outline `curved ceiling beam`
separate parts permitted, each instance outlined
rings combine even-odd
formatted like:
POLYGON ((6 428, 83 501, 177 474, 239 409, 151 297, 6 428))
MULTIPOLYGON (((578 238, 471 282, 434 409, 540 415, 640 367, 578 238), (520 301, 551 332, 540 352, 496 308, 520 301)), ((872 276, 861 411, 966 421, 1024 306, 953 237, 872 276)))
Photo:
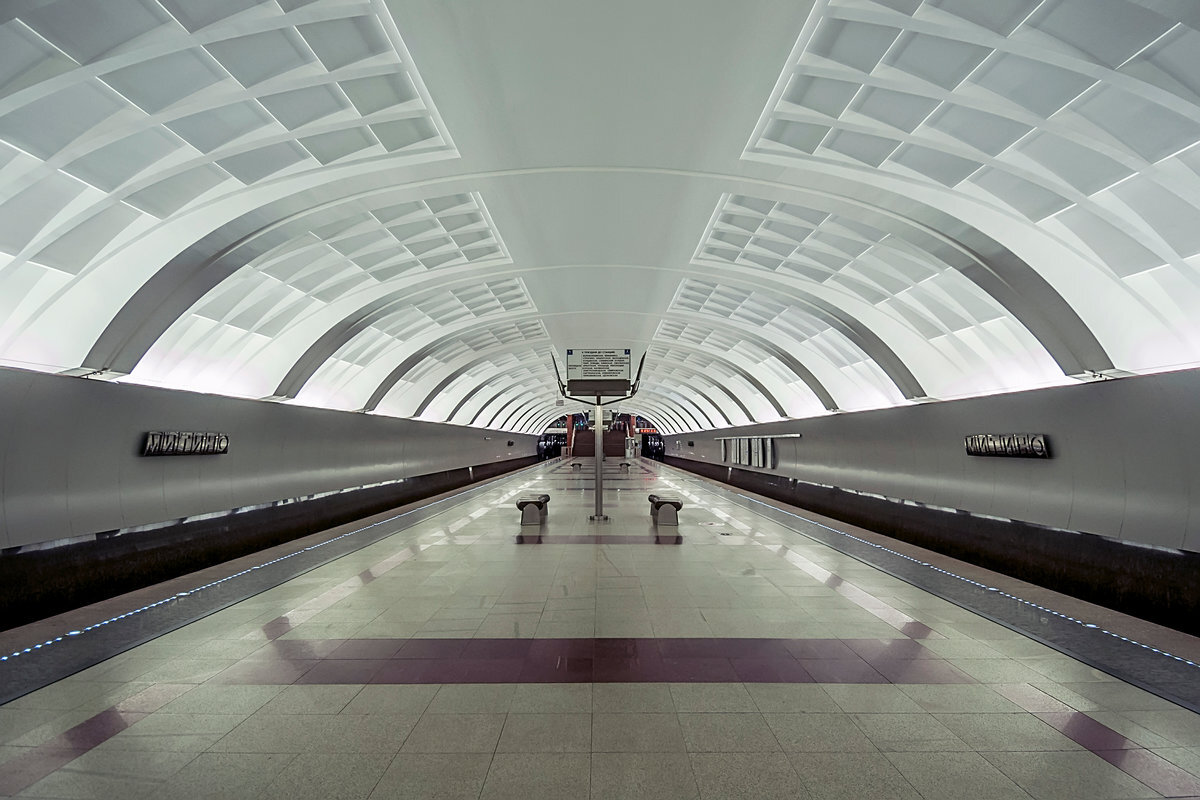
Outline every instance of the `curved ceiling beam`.
MULTIPOLYGON (((430 200, 432 195, 392 184, 351 192, 317 204, 311 201, 318 193, 313 186, 237 217, 172 257, 133 294, 112 318, 92 346, 83 364, 93 368, 129 374, 163 333, 210 291, 243 267, 309 229, 327 227, 331 220, 325 215, 345 209, 341 216, 353 216, 400 204, 430 200)), ((482 264, 470 263, 438 268, 439 275, 474 274, 482 264)), ((423 281, 431 288, 438 286, 437 279, 423 281)), ((359 176, 358 184, 372 176, 359 176)), ((496 259, 484 259, 491 265, 496 259)))
MULTIPOLYGON (((730 399, 749 421, 749 425, 757 422, 754 416, 738 395, 726 386, 701 372, 682 365, 672 365, 670 370, 684 373, 685 377, 690 380, 700 379, 707 385, 720 391, 730 399)), ((786 413, 781 412, 779 416, 787 416, 786 413)))
MULTIPOLYGON (((590 167, 555 167, 502 170, 411 180, 397 190, 395 169, 335 178, 241 215, 179 253, 142 285, 109 322, 80 366, 129 374, 158 338, 207 292, 252 259, 237 251, 278 227, 312 212, 387 192, 400 192, 411 199, 420 199, 419 190, 457 183, 536 174, 563 173, 643 173, 710 180, 771 189, 785 203, 798 196, 815 196, 845 204, 849 209, 869 210, 908 222, 978 258, 988 257, 995 280, 973 271, 968 277, 990 293, 1035 335, 1046 335, 1045 347, 1067 374, 1077 374, 1076 366, 1098 371, 1112 368, 1111 359, 1071 306, 1036 270, 995 240, 971 227, 969 236, 953 240, 938 231, 937 223, 955 231, 964 227, 962 221, 940 209, 883 188, 852 169, 819 164, 793 164, 798 178, 811 172, 815 180, 806 186, 736 175, 664 168, 590 167), (1035 298, 1047 298, 1040 318, 1021 308, 1035 298), (318 188, 335 199, 317 205, 310 201, 318 188), (818 182, 838 183, 840 192, 821 189, 818 182), (891 210, 890 206, 907 206, 908 217, 891 210), (914 202, 928 221, 912 216, 914 202), (1044 329, 1047 324, 1057 332, 1053 336, 1044 329)), ((920 396, 920 389, 908 386, 914 396, 920 396)))
MULTIPOLYGON (((492 404, 498 401, 505 395, 516 387, 523 385, 521 380, 514 380, 509 383, 493 394, 484 402, 483 402, 467 424, 471 426, 475 426, 481 417, 485 415, 492 404)), ((514 400, 520 399, 519 396, 503 404, 506 406, 514 400)), ((496 415, 492 414, 493 420, 496 415)))
MULTIPOLYGON (((503 429, 509 417, 514 413, 521 410, 525 403, 533 402, 529 398, 525 397, 518 393, 498 407, 489 420, 483 427, 499 429, 503 429), (515 406, 503 422, 499 421, 506 411, 515 406)), ((508 387, 508 392, 518 391, 525 385, 521 382, 515 382, 508 387)))
MULTIPOLYGON (((760 334, 730 321, 695 312, 672 312, 664 317, 699 323, 710 326, 733 327, 743 336, 777 359, 806 384, 827 410, 834 411, 839 408, 831 394, 811 371, 789 352, 760 334)), ((364 328, 387 316, 389 308, 397 299, 391 296, 377 300, 365 309, 362 317, 348 317, 314 344, 301 360, 306 363, 302 371, 294 368, 289 374, 304 372, 314 374, 322 362, 320 354, 326 352, 331 356, 364 328)), ((408 356, 379 383, 361 410, 367 412, 374 411, 388 394, 407 374, 444 345, 444 339, 435 339, 408 356)), ((789 416, 786 409, 768 388, 752 373, 720 353, 684 342, 670 341, 662 344, 670 348, 688 350, 720 361, 739 373, 766 398, 781 417, 789 416)), ((462 326, 454 326, 449 335, 455 338, 469 334, 476 329, 492 327, 499 322, 514 323, 551 316, 527 311, 477 318, 462 326)), ((419 416, 435 396, 432 392, 413 415, 419 416)), ((452 419, 461 407, 460 403, 447 419, 452 419)))
POLYGON ((485 384, 479 383, 474 386, 462 397, 451 411, 445 418, 444 422, 452 422, 460 410, 477 394, 484 389, 485 384))
POLYGON ((557 416, 545 413, 536 413, 528 422, 528 426, 526 432, 540 436, 545 433, 546 428, 548 428, 550 422, 557 418, 557 416))
MULTIPOLYGON (((456 286, 460 283, 477 282, 477 278, 468 277, 458 281, 442 282, 435 286, 424 287, 424 291, 399 290, 373 300, 329 329, 317 339, 293 365, 275 390, 274 398, 294 398, 317 371, 344 346, 365 330, 391 315, 411 306, 430 295, 456 286)), ((404 363, 413 362, 414 366, 445 343, 440 339, 425 346, 408 358, 404 363)), ((495 314, 474 318, 485 321, 480 326, 490 327, 496 323, 495 314)), ((372 411, 382 398, 373 396, 363 410, 372 411)), ((457 338, 478 325, 465 329, 456 328, 453 338, 457 338)))
POLYGON ((646 403, 643 401, 644 405, 641 407, 650 409, 650 412, 640 411, 638 413, 649 418, 657 417, 656 426, 662 434, 678 433, 686 429, 686 426, 680 424, 674 421, 670 414, 663 408, 656 403, 646 403))
POLYGON ((655 386, 639 387, 639 393, 645 392, 672 400, 674 409, 681 414, 685 412, 693 421, 693 430, 720 428, 698 403, 685 395, 672 396, 677 393, 671 392, 664 387, 655 386))
POLYGON ((678 433, 689 429, 688 426, 677 421, 671 415, 667 409, 654 401, 646 404, 645 407, 657 412, 660 423, 667 423, 658 427, 660 432, 665 434, 678 433))
POLYGON ((927 397, 926 392, 913 374, 892 348, 873 331, 854 317, 821 299, 810 297, 794 298, 799 304, 808 308, 820 319, 827 322, 856 345, 874 361, 907 399, 917 399, 927 397))
MULTIPOLYGON (((964 276, 1009 313, 1037 340, 1066 375, 1076 375, 1092 370, 1112 369, 1112 361, 1094 335, 1074 310, 1040 273, 1001 244, 973 229, 959 231, 963 239, 932 227, 935 220, 923 221, 889 210, 885 206, 871 207, 824 193, 813 193, 807 201, 790 197, 781 201, 823 214, 846 216, 899 239, 964 276)), ((725 204, 725 195, 702 240, 701 249, 710 243, 709 235, 725 204)), ((964 227, 961 221, 940 213, 940 221, 951 229, 964 227)), ((925 216, 933 216, 927 208, 925 216)))
MULTIPOLYGON (((722 427, 715 423, 709 412, 700 404, 684 392, 693 392, 710 405, 714 411, 723 418, 727 427, 733 426, 732 422, 720 407, 708 395, 692 386, 681 386, 680 399, 675 401, 676 405, 687 405, 694 409, 708 424, 709 429, 722 427)), ((498 425, 498 420, 510 406, 521 401, 537 403, 537 400, 530 400, 519 395, 505 402, 491 415, 490 420, 484 427, 503 428, 508 423, 508 419, 498 425)), ((483 404, 468 424, 475 425, 485 413, 486 409, 508 392, 528 381, 525 379, 512 382, 483 404)), ((671 395, 652 386, 645 390, 667 397, 671 395)), ((697 429, 704 427, 698 424, 697 429)))
MULTIPOLYGON (((674 423, 677 432, 692 430, 700 430, 703 426, 693 417, 684 415, 685 409, 677 402, 669 398, 663 400, 663 393, 656 391, 646 393, 652 396, 651 401, 662 415, 674 423)), ((645 397, 642 402, 647 402, 645 397)))
POLYGON ((531 420, 529 426, 529 430, 540 435, 557 419, 568 414, 578 413, 576 412, 567 412, 561 407, 555 407, 554 409, 545 411, 537 414, 531 420))
POLYGON ((519 349, 532 349, 537 345, 542 345, 550 343, 549 338, 531 341, 517 342, 501 345, 460 358, 457 362, 447 365, 450 371, 437 385, 430 390, 412 413, 412 417, 420 417, 432 403, 448 386, 462 375, 481 363, 489 361, 495 356, 502 353, 514 352, 519 349))
MULTIPOLYGON (((523 390, 505 402, 493 412, 489 422, 483 427, 495 427, 501 429, 507 429, 513 417, 524 413, 528 410, 543 407, 554 400, 544 394, 538 393, 528 386, 537 376, 527 376, 523 378, 511 380, 502 393, 523 390), (502 422, 499 421, 507 409, 508 413, 502 422)), ((487 408, 487 404, 481 407, 481 413, 487 408)))
MULTIPOLYGON (((444 389, 456 378, 464 372, 498 354, 532 349, 552 342, 547 338, 533 340, 524 340, 504 344, 466 355, 451 365, 451 371, 413 412, 412 416, 420 416, 434 399, 436 394, 444 389), (471 360, 463 366, 462 358, 471 360)), ((363 410, 374 411, 386 396, 407 374, 429 358, 444 346, 446 339, 439 339, 427 344, 408 356, 374 389, 363 410)), ((469 335, 478 328, 492 328, 497 321, 483 316, 475 323, 456 330, 453 340, 469 335)), ((510 318, 506 321, 519 321, 527 318, 537 318, 536 314, 523 313, 520 317, 510 318)))
POLYGON ((542 400, 535 398, 526 398, 525 403, 521 405, 510 413, 502 424, 505 429, 518 430, 522 430, 522 424, 532 415, 537 413, 540 409, 544 408, 542 400))
POLYGON ((476 426, 479 418, 482 415, 489 405, 497 400, 510 390, 506 387, 496 392, 487 399, 475 413, 467 424, 470 426, 476 426))
MULTIPOLYGON (((693 385, 675 380, 665 380, 660 378, 648 385, 652 387, 657 385, 666 388, 672 383, 679 392, 690 392, 702 399, 716 411, 724 421, 726 427, 732 427, 734 424, 721 406, 712 400, 710 395, 693 385)), ((696 407, 703 410, 702 405, 689 397, 689 401, 693 403, 696 407)), ((711 415, 704 411, 706 418, 712 421, 711 415)), ((721 427, 719 424, 712 427, 721 427)))
MULTIPOLYGON (((920 383, 892 348, 873 331, 856 318, 824 300, 813 296, 795 296, 787 299, 796 306, 802 307, 813 316, 842 334, 874 361, 906 399, 925 398, 926 394, 920 383)), ((664 314, 664 319, 683 314, 694 314, 701 318, 715 320, 726 318, 694 312, 683 312, 671 310, 664 314)), ((723 281, 725 285, 745 287, 735 279, 723 281)), ((798 366, 788 365, 794 371, 805 368, 795 359, 788 356, 798 366)))
MULTIPOLYGON (((550 341, 548 339, 502 345, 477 353, 462 357, 458 362, 452 365, 449 373, 434 387, 429 391, 412 413, 413 417, 420 417, 440 394, 456 379, 476 366, 497 354, 550 341)), ((722 355, 685 343, 671 344, 671 349, 683 350, 699 354, 718 362, 738 374, 749 383, 768 401, 781 417, 788 416, 787 412, 771 392, 750 372, 722 355)), ((705 379, 708 385, 715 387, 724 393, 745 415, 752 423, 756 419, 739 396, 726 386, 705 376, 699 371, 680 365, 673 365, 673 369, 686 370, 691 376, 705 379)))
MULTIPOLYGON (((757 390, 776 410, 781 417, 788 416, 786 411, 771 391, 766 388, 753 374, 736 363, 721 355, 687 343, 673 343, 670 348, 685 350, 699 354, 721 363, 737 373, 757 390)), ((419 416, 453 380, 486 358, 481 358, 467 363, 456 369, 428 393, 412 416, 419 416)), ((725 393, 746 415, 752 422, 755 418, 737 395, 727 388, 711 380, 709 384, 715 386, 725 393)), ((692 375, 702 375, 698 371, 692 370, 692 375)), ((804 380, 804 375, 798 375, 799 379, 804 380)), ((398 382, 403 375, 396 378, 398 382)))
MULTIPOLYGON (((507 380, 500 390, 477 408, 470 421, 461 424, 474 425, 479 417, 485 412, 489 405, 495 401, 514 386, 526 384, 538 378, 535 374, 517 378, 513 378, 507 375, 498 376, 507 380)), ((461 411, 463 407, 485 389, 496 386, 493 381, 478 383, 461 398, 449 415, 445 418, 444 422, 453 422, 456 415, 461 411)))
MULTIPOLYGON (((663 315, 663 319, 674 319, 685 322, 701 324, 716 328, 727 328, 735 330, 739 335, 752 342, 782 363, 812 389, 825 408, 831 411, 839 410, 837 403, 821 382, 792 354, 774 342, 762 335, 761 331, 723 317, 695 312, 681 311, 672 311, 663 315)), ((672 347, 677 346, 674 340, 663 340, 664 345, 672 347)), ((781 416, 787 416, 786 412, 781 410, 781 416)))
MULTIPOLYGON (((810 388, 827 410, 834 411, 839 410, 836 401, 817 377, 797 359, 785 350, 759 336, 755 342, 780 361, 810 388)), ((393 387, 442 344, 439 340, 431 342, 407 357, 390 372, 373 392, 362 410, 374 411, 393 387)), ((682 342, 665 343, 672 348, 685 349, 719 360, 739 373, 765 397, 782 417, 788 416, 784 406, 752 373, 720 353, 682 342)), ((331 355, 353 337, 346 335, 356 323, 352 317, 348 317, 337 327, 342 333, 325 342, 320 350, 331 355)), ((501 317, 503 322, 515 323, 531 319, 545 319, 556 315, 544 315, 533 312, 519 312, 501 317)), ((477 327, 489 327, 499 320, 484 316, 477 322, 454 330, 454 336, 467 335, 477 327)), ((317 361, 321 356, 315 344, 304 357, 306 363, 305 370, 315 372, 322 362, 317 361)), ((675 316, 711 324, 715 321, 705 315, 688 312, 673 312, 666 317, 675 316)), ((739 328, 739 332, 749 336, 749 333, 739 328)), ((430 397, 422 405, 427 408, 430 397)))
MULTIPOLYGON (((295 397, 322 365, 362 331, 396 311, 395 305, 422 295, 413 295, 413 287, 405 287, 377 298, 346 316, 315 340, 293 365, 276 389, 275 397, 295 397)), ((387 393, 404 375, 442 345, 444 340, 439 339, 431 342, 409 356, 375 389, 363 410, 370 411, 377 407, 387 393)), ((454 326, 454 337, 464 335, 478 327, 490 327, 499 322, 519 322, 537 319, 542 315, 529 311, 475 317, 479 322, 468 326, 454 326)), ((432 287, 425 291, 439 291, 452 288, 460 284, 478 283, 479 277, 474 275, 466 275, 454 280, 427 280, 432 287)))
MULTIPOLYGON (((540 407, 552 402, 555 395, 551 395, 548 388, 544 382, 538 382, 536 374, 512 380, 505 384, 505 391, 510 391, 518 387, 527 391, 524 396, 518 396, 513 399, 520 400, 529 405, 540 407)), ((494 426, 501 412, 497 410, 488 426, 494 426)), ((488 404, 483 404, 477 412, 476 417, 485 412, 488 404)), ((491 381, 480 383, 480 388, 496 385, 491 381)))
MULTIPOLYGON (((685 350, 718 361, 739 375, 753 386, 772 406, 781 417, 788 417, 787 411, 771 391, 746 368, 719 352, 682 341, 652 341, 650 345, 657 345, 673 350, 685 350)), ((775 357, 812 391, 825 408, 830 411, 838 410, 836 403, 826 388, 806 367, 780 348, 767 349, 768 354, 775 357)))
POLYGON ((514 430, 521 432, 532 432, 537 418, 545 411, 544 407, 534 404, 514 422, 514 430))
POLYGON ((687 426, 682 426, 671 413, 656 400, 646 397, 639 397, 631 401, 629 408, 638 410, 631 412, 651 420, 660 432, 669 432, 677 430, 682 430, 687 426))

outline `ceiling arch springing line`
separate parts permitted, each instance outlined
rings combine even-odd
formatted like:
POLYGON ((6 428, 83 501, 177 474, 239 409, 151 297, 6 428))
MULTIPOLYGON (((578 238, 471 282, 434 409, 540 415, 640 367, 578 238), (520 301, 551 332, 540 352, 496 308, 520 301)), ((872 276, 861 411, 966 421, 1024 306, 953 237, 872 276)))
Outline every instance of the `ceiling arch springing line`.
POLYGON ((616 0, 602 9, 570 1, 534 9, 480 5, 468 18, 439 2, 380 0, 114 0, 100 4, 53 0, 6 6, 0 13, 0 364, 282 401, 522 430, 556 414, 559 392, 552 359, 569 347, 628 347, 647 356, 638 402, 668 430, 694 430, 999 392, 1200 365, 1200 16, 1185 4, 1135 0, 802 0, 798 3, 616 0), (571 92, 543 66, 570 52, 571 92))
MULTIPOLYGON (((1186 320, 1199 303, 1196 258, 1200 242, 1183 221, 1200 211, 1200 114, 1194 58, 1200 34, 1191 24, 1162 15, 1165 9, 1121 0, 1031 0, 991 4, 956 0, 902 4, 824 0, 817 4, 742 155, 744 159, 787 165, 826 164, 903 178, 945 198, 946 209, 964 201, 988 204, 1011 217, 1003 224, 1015 234, 1033 228, 1064 243, 1101 272, 1086 282, 1055 274, 1053 264, 1034 265, 1076 309, 1086 306, 1077 295, 1111 281, 1109 290, 1146 303, 1164 316, 1165 327, 1194 341, 1194 326, 1186 320), (1163 293, 1167 285, 1181 292, 1169 301, 1163 293)), ((1165 341, 1115 366, 1123 370, 1169 366, 1181 345, 1165 341)), ((1120 343, 1119 322, 1104 310, 1081 318, 1098 339, 1120 343)), ((1084 370, 1106 371, 1084 363, 1084 370)))
POLYGON ((531 389, 543 400, 552 400, 558 393, 549 365, 550 347, 536 346, 513 351, 498 353, 479 359, 467 367, 457 371, 452 381, 417 416, 428 419, 454 420, 462 408, 468 405, 484 388, 505 385, 518 377, 529 382, 537 381, 536 388, 530 383, 531 389))
MULTIPOLYGON (((1067 375, 1112 369, 1112 362, 1086 326, 1054 290, 1031 267, 1002 249, 985 258, 961 243, 918 222, 825 197, 802 201, 779 202, 755 196, 726 194, 720 199, 692 261, 748 266, 758 271, 789 275, 843 293, 885 311, 929 340, 959 337, 966 328, 978 334, 1002 318, 1013 336, 1034 337, 1018 355, 1027 357, 1041 346, 1067 375)), ((1009 353, 988 353, 987 360, 1009 357, 1009 353)), ((838 304, 825 293, 824 302, 838 304)))

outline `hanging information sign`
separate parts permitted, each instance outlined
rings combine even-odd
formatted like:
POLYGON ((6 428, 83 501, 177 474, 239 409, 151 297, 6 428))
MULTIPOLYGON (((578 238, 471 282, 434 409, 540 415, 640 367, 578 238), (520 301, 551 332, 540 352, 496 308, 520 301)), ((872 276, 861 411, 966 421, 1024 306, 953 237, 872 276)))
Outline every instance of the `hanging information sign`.
POLYGON ((566 351, 568 394, 579 395, 617 396, 628 394, 631 381, 631 351, 627 349, 589 349, 573 348, 566 351))

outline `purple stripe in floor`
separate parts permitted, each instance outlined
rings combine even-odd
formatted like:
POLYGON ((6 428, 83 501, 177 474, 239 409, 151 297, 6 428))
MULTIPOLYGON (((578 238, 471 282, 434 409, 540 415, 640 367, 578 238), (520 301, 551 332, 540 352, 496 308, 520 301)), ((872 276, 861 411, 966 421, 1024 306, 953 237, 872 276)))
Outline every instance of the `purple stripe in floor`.
POLYGON ((339 639, 335 646, 297 640, 273 643, 215 676, 213 682, 249 684, 436 683, 601 682, 772 682, 969 684, 977 682, 913 640, 830 640, 742 638, 566 638, 558 639, 339 639))
POLYGON ((1191 797, 1200 796, 1200 779, 1154 753, 1144 749, 1126 749, 1109 751, 1097 751, 1096 754, 1152 789, 1167 797, 1191 797))
POLYGON ((98 713, 54 738, 7 761, 0 770, 0 796, 13 796, 144 718, 164 705, 194 687, 190 685, 156 684, 116 705, 98 713))
POLYGON ((1154 753, 1149 751, 1085 713, 1076 711, 1062 712, 1040 712, 1034 714, 1074 741, 1162 795, 1169 797, 1185 797, 1200 796, 1200 779, 1154 753))
POLYGON ((1131 749, 1140 747, 1121 734, 1096 720, 1085 713, 1076 711, 1065 712, 1044 712, 1034 713, 1037 717, 1053 727, 1078 744, 1092 751, 1109 751, 1121 749, 1131 749))
POLYGON ((677 534, 642 536, 607 534, 564 535, 542 534, 519 534, 514 537, 515 544, 522 544, 619 545, 682 545, 683 537, 677 534))
POLYGON ((13 796, 85 753, 87 749, 54 749, 44 746, 32 749, 5 762, 0 773, 0 796, 8 797, 13 796))

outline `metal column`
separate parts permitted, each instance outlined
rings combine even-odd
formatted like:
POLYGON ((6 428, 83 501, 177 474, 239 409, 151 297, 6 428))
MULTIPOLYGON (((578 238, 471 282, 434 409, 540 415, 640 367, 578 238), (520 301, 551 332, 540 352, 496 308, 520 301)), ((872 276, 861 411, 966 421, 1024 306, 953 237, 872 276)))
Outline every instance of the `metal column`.
POLYGON ((603 506, 603 482, 602 475, 604 454, 603 453, 603 429, 602 425, 603 413, 600 396, 595 397, 594 425, 595 457, 595 514, 589 518, 594 521, 607 521, 608 517, 604 515, 603 506))

